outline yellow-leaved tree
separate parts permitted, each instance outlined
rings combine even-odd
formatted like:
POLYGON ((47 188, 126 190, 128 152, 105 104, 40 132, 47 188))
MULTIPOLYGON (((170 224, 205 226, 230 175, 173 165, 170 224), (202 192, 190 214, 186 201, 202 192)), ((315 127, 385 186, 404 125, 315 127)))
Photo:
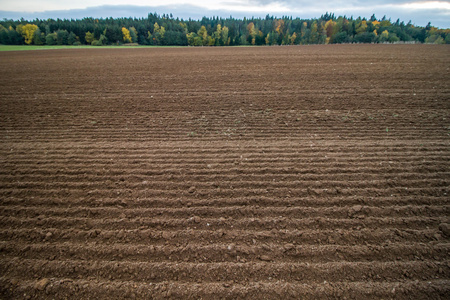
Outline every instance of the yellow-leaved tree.
POLYGON ((384 30, 381 34, 380 37, 380 41, 383 42, 387 42, 389 39, 389 34, 388 30, 384 30))
POLYGON ((156 41, 158 45, 162 45, 163 43, 164 36, 166 31, 165 32, 165 27, 161 26, 156 22, 155 22, 154 26, 154 30, 153 35, 156 39, 156 41))
POLYGON ((326 34, 327 37, 325 41, 326 44, 329 44, 333 35, 337 34, 339 31, 339 24, 331 19, 325 23, 324 27, 326 34))
POLYGON ((291 35, 289 35, 289 40, 291 45, 294 45, 295 43, 296 38, 297 40, 297 34, 295 32, 291 35))
POLYGON ((202 40, 203 45, 205 45, 205 47, 208 43, 208 38, 207 40, 208 35, 207 32, 206 27, 202 25, 200 29, 199 29, 197 33, 198 35, 202 40))
POLYGON ((253 22, 251 22, 247 25, 247 29, 249 34, 249 43, 251 40, 251 44, 254 45, 255 45, 256 38, 257 32, 255 28, 255 26, 253 22))
POLYGON ((275 32, 279 33, 277 34, 282 34, 284 30, 284 26, 285 26, 284 20, 280 19, 276 19, 275 21, 274 19, 274 25, 273 25, 275 32))
POLYGON ((126 43, 131 43, 132 41, 130 34, 130 32, 127 28, 123 27, 122 26, 123 40, 126 43))
POLYGON ((301 28, 301 35, 302 39, 304 37, 306 33, 308 28, 307 27, 307 22, 303 22, 301 28))
POLYGON ((37 25, 31 24, 28 24, 24 25, 20 25, 16 27, 17 32, 23 36, 25 40, 25 43, 29 45, 33 42, 34 34, 37 31, 38 27, 37 25))
POLYGON ((93 42, 95 38, 94 39, 94 34, 89 31, 87 32, 86 32, 85 36, 85 40, 89 45, 93 42))
POLYGON ((359 35, 359 33, 364 33, 366 30, 368 26, 367 23, 368 22, 364 20, 362 21, 361 22, 359 28, 356 29, 356 31, 359 35))
POLYGON ((229 45, 230 39, 228 36, 229 34, 229 28, 226 26, 225 25, 222 29, 222 41, 224 45, 229 45))
POLYGON ((219 23, 216 28, 216 30, 213 35, 216 47, 217 46, 219 46, 222 40, 221 41, 222 33, 222 27, 219 23))

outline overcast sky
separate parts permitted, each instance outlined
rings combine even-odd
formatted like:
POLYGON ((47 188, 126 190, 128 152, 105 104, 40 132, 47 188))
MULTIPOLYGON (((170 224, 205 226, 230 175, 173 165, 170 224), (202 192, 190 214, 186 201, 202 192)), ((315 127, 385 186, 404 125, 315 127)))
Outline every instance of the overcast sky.
POLYGON ((57 0, 0 0, 0 18, 11 18, 16 19, 22 17, 26 19, 41 18, 72 18, 95 17, 145 17, 149 12, 166 13, 172 13, 175 17, 196 19, 205 16, 216 16, 227 17, 231 15, 236 18, 249 17, 262 17, 268 14, 280 17, 286 15, 303 18, 315 18, 327 12, 332 12, 338 15, 370 17, 374 13, 379 19, 385 15, 395 21, 398 17, 407 23, 410 19, 415 25, 425 26, 429 20, 433 25, 443 28, 450 28, 450 1, 388 0, 369 1, 359 0, 281 0, 277 1, 267 0, 215 0, 211 1, 193 0, 79 0, 75 1, 57 0))

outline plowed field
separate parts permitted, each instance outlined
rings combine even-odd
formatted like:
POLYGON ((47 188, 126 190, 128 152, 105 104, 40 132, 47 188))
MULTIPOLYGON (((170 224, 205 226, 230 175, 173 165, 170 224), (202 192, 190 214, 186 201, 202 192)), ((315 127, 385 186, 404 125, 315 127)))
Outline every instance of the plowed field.
POLYGON ((450 46, 414 45, 340 45, 243 48, 185 48, 83 49, 0 53, 0 298, 70 298, 77 299, 100 298, 252 298, 256 299, 343 298, 449 299, 450 288, 450 46))

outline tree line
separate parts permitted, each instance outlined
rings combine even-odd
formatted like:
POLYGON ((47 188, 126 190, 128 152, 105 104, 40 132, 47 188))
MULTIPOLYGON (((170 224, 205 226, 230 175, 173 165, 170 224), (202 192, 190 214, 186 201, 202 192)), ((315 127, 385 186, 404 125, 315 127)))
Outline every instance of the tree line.
POLYGON ((391 43, 400 42, 450 44, 450 29, 439 29, 428 24, 424 27, 412 25, 411 21, 406 24, 398 19, 394 22, 385 17, 378 19, 373 15, 370 19, 339 16, 327 13, 318 18, 312 19, 304 19, 288 17, 277 18, 268 15, 264 18, 239 19, 214 17, 210 18, 204 17, 200 20, 186 20, 175 18, 170 14, 159 15, 155 13, 149 13, 147 18, 104 18, 99 19, 91 18, 75 19, 19 20, 6 20, 0 21, 0 44, 11 45, 93 45, 97 46, 106 45, 116 45, 132 43, 142 45, 215 46, 258 45, 284 45, 350 43, 391 43))

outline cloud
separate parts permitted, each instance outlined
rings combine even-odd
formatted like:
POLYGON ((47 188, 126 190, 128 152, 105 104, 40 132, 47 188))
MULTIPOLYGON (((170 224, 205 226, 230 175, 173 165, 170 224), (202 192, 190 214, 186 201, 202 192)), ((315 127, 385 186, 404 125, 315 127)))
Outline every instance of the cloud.
POLYGON ((450 10, 450 2, 444 1, 420 1, 416 2, 409 2, 399 5, 402 7, 409 9, 427 10, 438 9, 450 10))
MULTIPOLYGON (((21 11, 23 12, 0 11, 0 18, 17 19, 23 17, 28 20, 53 18, 80 19, 86 17, 104 18, 109 17, 135 17, 139 18, 146 17, 150 13, 166 14, 171 13, 176 17, 187 19, 200 19, 204 16, 210 17, 215 16, 226 18, 231 15, 235 18, 252 17, 265 17, 267 14, 280 17, 284 15, 308 19, 317 18, 327 12, 333 13, 337 16, 342 15, 357 17, 359 16, 369 18, 374 13, 378 19, 384 16, 393 20, 399 19, 406 22, 411 20, 414 25, 425 26, 430 20, 432 25, 442 28, 450 28, 450 9, 445 7, 450 6, 450 1, 416 1, 412 0, 406 1, 391 1, 381 0, 371 5, 361 0, 333 1, 317 0, 313 1, 298 0, 300 1, 286 0, 275 1, 267 0, 239 0, 207 1, 208 5, 179 4, 184 0, 169 0, 160 2, 170 3, 165 5, 140 6, 132 5, 106 5, 66 10, 64 9, 32 12, 21 11)), ((129 0, 130 4, 137 1, 129 0)), ((204 1, 189 1, 195 3, 204 1)), ((151 3, 159 3, 157 0, 151 3)), ((95 4, 95 0, 90 1, 95 4)))

